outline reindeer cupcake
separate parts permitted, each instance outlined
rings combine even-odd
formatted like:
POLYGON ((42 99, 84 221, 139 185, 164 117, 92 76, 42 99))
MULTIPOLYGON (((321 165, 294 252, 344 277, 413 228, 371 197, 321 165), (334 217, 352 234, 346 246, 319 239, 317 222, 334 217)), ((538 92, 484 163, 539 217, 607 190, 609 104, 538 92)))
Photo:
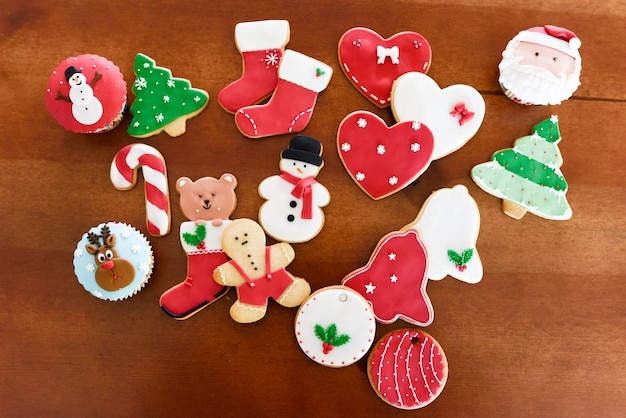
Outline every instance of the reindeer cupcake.
POLYGON ((145 284, 151 276, 153 264, 153 256, 151 246, 145 237, 133 227, 127 224, 110 222, 92 228, 85 234, 77 245, 74 255, 74 269, 80 283, 94 296, 107 300, 117 300, 124 299, 137 293, 145 284))

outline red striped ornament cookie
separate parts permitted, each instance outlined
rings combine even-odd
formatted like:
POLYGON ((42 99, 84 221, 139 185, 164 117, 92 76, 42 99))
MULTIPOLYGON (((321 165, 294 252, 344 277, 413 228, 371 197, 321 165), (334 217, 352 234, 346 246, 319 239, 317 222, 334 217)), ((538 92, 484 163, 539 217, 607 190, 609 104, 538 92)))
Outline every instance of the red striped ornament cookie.
POLYGON ((400 409, 412 410, 424 407, 431 403, 442 391, 447 380, 448 366, 444 351, 437 341, 431 336, 423 332, 411 329, 400 329, 392 332, 383 337, 371 352, 368 361, 368 376, 371 385, 381 399, 390 405, 400 409))

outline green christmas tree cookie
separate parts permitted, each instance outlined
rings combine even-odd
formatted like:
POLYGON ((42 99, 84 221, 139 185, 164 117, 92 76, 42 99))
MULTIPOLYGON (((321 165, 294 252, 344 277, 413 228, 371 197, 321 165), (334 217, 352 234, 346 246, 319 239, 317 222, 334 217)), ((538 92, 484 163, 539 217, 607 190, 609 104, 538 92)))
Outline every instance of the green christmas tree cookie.
POLYGON ((560 170, 563 161, 557 143, 561 140, 557 116, 553 115, 535 126, 532 135, 523 137, 516 140, 512 149, 501 150, 493 154, 491 161, 477 165, 471 171, 472 178, 484 191, 504 200, 502 205, 504 213, 519 220, 527 211, 544 218, 556 220, 565 220, 571 218, 572 212, 565 196, 568 186, 560 170))
POLYGON ((154 60, 144 54, 138 53, 135 60, 134 69, 136 78, 131 90, 137 96, 130 109, 133 117, 127 132, 134 137, 143 138, 158 134, 163 131, 174 137, 181 135, 186 131, 186 121, 200 113, 207 106, 209 98, 208 93, 204 90, 193 88, 188 80, 180 78, 173 78, 170 69, 156 66, 154 60))

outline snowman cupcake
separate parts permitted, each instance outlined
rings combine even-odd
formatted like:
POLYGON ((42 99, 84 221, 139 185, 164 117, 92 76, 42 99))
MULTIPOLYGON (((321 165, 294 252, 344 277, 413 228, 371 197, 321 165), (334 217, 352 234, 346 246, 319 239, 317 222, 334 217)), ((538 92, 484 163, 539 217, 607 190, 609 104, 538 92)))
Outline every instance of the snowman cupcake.
POLYGON ((127 90, 123 76, 118 67, 112 62, 103 57, 91 54, 67 58, 55 68, 49 78, 46 90, 46 102, 48 110, 57 122, 67 130, 78 133, 94 133, 105 132, 117 126, 122 119, 126 108, 127 90))

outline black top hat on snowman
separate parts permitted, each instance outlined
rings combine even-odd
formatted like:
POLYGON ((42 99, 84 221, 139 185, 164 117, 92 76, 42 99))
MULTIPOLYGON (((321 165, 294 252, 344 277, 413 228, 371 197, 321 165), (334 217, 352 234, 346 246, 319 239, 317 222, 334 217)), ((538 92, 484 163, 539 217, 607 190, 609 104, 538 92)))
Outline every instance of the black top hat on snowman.
POLYGON ((73 75, 77 73, 81 73, 81 71, 76 69, 74 66, 71 66, 67 68, 64 73, 67 81, 69 82, 69 80, 72 76, 73 75))
POLYGON ((323 161, 321 157, 322 147, 321 143, 317 139, 302 135, 297 135, 292 138, 289 145, 289 148, 283 150, 281 154, 282 158, 290 159, 304 162, 312 164, 316 166, 322 166, 323 161))

